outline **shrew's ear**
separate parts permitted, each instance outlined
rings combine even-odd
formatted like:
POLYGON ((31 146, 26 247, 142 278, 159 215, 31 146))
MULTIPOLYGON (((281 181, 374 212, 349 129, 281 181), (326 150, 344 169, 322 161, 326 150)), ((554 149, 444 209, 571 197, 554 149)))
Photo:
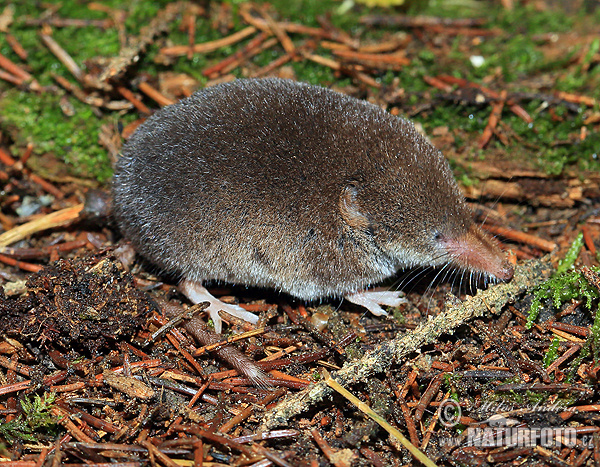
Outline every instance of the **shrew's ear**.
POLYGON ((370 224, 369 220, 361 211, 358 200, 359 181, 353 180, 345 185, 342 190, 339 201, 339 206, 342 217, 348 225, 357 229, 366 230, 369 228, 370 224))

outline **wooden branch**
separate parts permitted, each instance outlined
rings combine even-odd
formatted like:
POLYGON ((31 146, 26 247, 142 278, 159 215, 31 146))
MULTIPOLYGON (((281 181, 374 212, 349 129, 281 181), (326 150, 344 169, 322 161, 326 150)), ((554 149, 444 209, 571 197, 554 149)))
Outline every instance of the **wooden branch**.
POLYGON ((69 224, 74 220, 78 218, 80 213, 84 206, 83 203, 57 211, 14 228, 0 235, 0 252, 5 251, 6 247, 11 244, 23 239, 40 231, 69 224))
POLYGON ((26 61, 28 57, 28 53, 27 52, 16 38, 11 34, 7 33, 5 36, 7 42, 15 53, 23 60, 26 61))
POLYGON ((556 97, 563 100, 577 104, 582 104, 591 107, 595 106, 598 102, 597 100, 591 97, 564 92, 557 92, 556 97))

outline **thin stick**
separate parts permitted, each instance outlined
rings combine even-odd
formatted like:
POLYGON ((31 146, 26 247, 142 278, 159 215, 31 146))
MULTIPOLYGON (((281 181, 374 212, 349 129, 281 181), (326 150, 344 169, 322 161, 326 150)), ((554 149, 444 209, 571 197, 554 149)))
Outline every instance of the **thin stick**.
POLYGON ((361 411, 367 415, 401 443, 415 458, 428 467, 436 467, 436 464, 432 461, 406 438, 402 434, 402 433, 392 426, 382 417, 376 413, 369 407, 361 401, 330 377, 329 373, 325 370, 322 370, 325 379, 324 380, 328 386, 340 394, 357 407, 361 411))
POLYGON ((248 338, 263 334, 267 331, 264 327, 256 330, 249 331, 230 337, 223 341, 217 342, 203 346, 194 351, 193 356, 197 357, 205 353, 210 352, 241 340, 248 339, 248 338))
POLYGON ((161 106, 165 106, 174 104, 175 102, 162 94, 157 90, 146 82, 140 82, 138 86, 139 90, 145 94, 156 102, 161 106))
POLYGON ((149 115, 153 112, 140 100, 134 95, 132 91, 123 86, 118 86, 117 91, 126 99, 134 105, 134 107, 144 114, 149 115))
POLYGON ((0 148, 0 162, 1 162, 7 166, 13 166, 16 162, 16 160, 7 152, 4 149, 0 148))
POLYGON ((203 70, 202 74, 205 76, 210 76, 214 74, 223 74, 222 70, 227 66, 231 64, 236 62, 244 57, 247 52, 256 48, 260 46, 269 36, 269 34, 263 32, 258 35, 251 40, 246 46, 239 50, 229 57, 214 65, 203 70))
POLYGON ((34 146, 33 143, 28 143, 25 151, 21 157, 20 160, 21 164, 24 166, 32 154, 34 146))
MULTIPOLYGON (((309 35, 321 39, 325 39, 347 44, 351 47, 355 47, 356 45, 354 40, 349 40, 345 37, 342 37, 334 31, 328 31, 322 28, 309 27, 302 24, 282 22, 278 22, 277 24, 279 28, 288 33, 293 33, 309 35)), ((244 20, 244 21, 262 31, 270 31, 266 20, 257 17, 251 14, 250 7, 247 3, 242 3, 240 10, 240 14, 244 20)))
POLYGON ((326 66, 334 70, 340 70, 342 65, 338 62, 332 59, 318 55, 309 53, 303 53, 302 55, 307 59, 321 65, 326 66))
POLYGON ((489 143, 497 125, 500 120, 503 108, 506 100, 507 91, 502 89, 499 100, 493 105, 491 114, 490 115, 488 123, 479 141, 479 148, 482 149, 489 143))
POLYGON ((5 38, 8 43, 14 52, 23 60, 27 60, 28 56, 27 52, 22 46, 18 40, 11 34, 6 34, 5 38))
POLYGON ((13 75, 25 81, 28 81, 33 79, 32 75, 27 72, 14 63, 9 59, 4 56, 5 55, 0 54, 0 67, 4 68, 8 72, 13 75))
POLYGON ((29 272, 37 272, 44 268, 39 265, 34 264, 21 261, 11 257, 1 254, 0 255, 0 262, 29 272))
POLYGON ((482 227, 489 232, 503 237, 508 239, 527 244, 548 252, 552 252, 557 246, 557 244, 529 234, 515 230, 503 227, 490 225, 483 225, 482 227))
POLYGON ((190 13, 188 17, 188 46, 187 57, 189 61, 193 58, 194 50, 195 37, 196 27, 196 13, 190 13))
POLYGON ((426 83, 432 86, 436 87, 436 88, 448 93, 452 91, 452 86, 435 77, 428 76, 424 76, 423 78, 426 83))
POLYGON ((384 65, 388 65, 392 67, 400 67, 410 64, 410 60, 403 55, 397 53, 389 54, 368 53, 352 51, 353 50, 334 50, 333 54, 343 59, 361 63, 374 68, 389 68, 384 65))
POLYGON ((582 227, 583 238, 586 245, 591 254, 595 257, 597 251, 590 233, 589 226, 584 224, 582 227))
POLYGON ((25 169, 25 173, 27 173, 29 180, 39 185, 47 192, 51 194, 58 199, 63 199, 64 195, 61 191, 49 182, 45 180, 39 176, 35 174, 30 172, 29 170, 25 169))
POLYGON ((581 104, 591 107, 593 107, 598 101, 595 99, 587 96, 579 95, 571 93, 563 92, 557 92, 556 95, 558 98, 572 103, 581 104))
POLYGON ((81 69, 69 54, 50 36, 48 34, 40 33, 40 36, 42 40, 47 47, 67 68, 76 79, 81 82, 83 78, 83 73, 81 69))
POLYGON ((9 73, 3 70, 0 70, 0 79, 2 79, 6 81, 15 85, 19 86, 23 84, 24 80, 9 73))
POLYGON ((252 75, 252 77, 259 77, 263 76, 267 74, 287 63, 293 59, 293 56, 289 54, 286 54, 279 57, 263 67, 255 71, 252 75))
POLYGON ((260 9, 260 13, 265 20, 267 24, 268 28, 278 39, 284 49, 286 53, 293 55, 296 53, 296 48, 290 38, 284 30, 274 20, 268 13, 264 7, 260 9))
MULTIPOLYGON (((229 36, 216 40, 193 45, 193 53, 208 53, 224 47, 232 45, 252 35, 257 32, 257 28, 253 26, 249 26, 229 36)), ((177 46, 165 47, 160 50, 161 54, 169 56, 179 56, 186 55, 191 46, 187 45, 179 45, 177 46)))
POLYGON ((14 228, 0 235, 0 252, 3 252, 7 246, 25 238, 37 232, 60 226, 66 225, 78 218, 80 212, 84 207, 83 203, 57 211, 14 228))
POLYGON ((257 48, 248 51, 244 55, 223 68, 221 71, 221 74, 226 74, 232 71, 239 66, 244 62, 248 60, 254 56, 272 47, 278 43, 278 40, 273 37, 260 44, 257 48))

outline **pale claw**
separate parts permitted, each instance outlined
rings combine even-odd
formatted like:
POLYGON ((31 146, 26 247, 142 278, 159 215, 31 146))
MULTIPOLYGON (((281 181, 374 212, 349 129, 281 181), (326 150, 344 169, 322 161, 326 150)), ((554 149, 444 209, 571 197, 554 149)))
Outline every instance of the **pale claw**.
POLYGON ((207 310, 213 322, 216 333, 221 333, 222 327, 222 320, 218 312, 222 310, 245 321, 255 324, 258 322, 258 316, 245 310, 237 305, 227 304, 219 300, 213 296, 198 282, 187 280, 183 280, 180 285, 179 288, 182 293, 187 296, 189 300, 196 304, 203 302, 209 302, 210 304, 207 310))
POLYGON ((402 296, 402 292, 398 291, 365 291, 363 292, 359 292, 345 297, 348 301, 366 308, 372 313, 377 316, 386 316, 387 312, 380 307, 379 304, 395 307, 408 301, 402 296))

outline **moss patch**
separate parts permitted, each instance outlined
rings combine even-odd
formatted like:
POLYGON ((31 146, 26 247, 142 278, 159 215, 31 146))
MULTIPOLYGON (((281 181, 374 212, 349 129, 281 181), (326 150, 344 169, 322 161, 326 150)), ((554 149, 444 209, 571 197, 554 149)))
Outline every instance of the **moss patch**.
MULTIPOLYGON (((425 83, 424 76, 450 74, 500 90, 550 93, 560 90, 600 99, 600 67, 593 60, 600 47, 600 41, 587 39, 600 19, 600 11, 588 12, 555 10, 537 11, 533 7, 517 5, 511 13, 499 7, 481 6, 480 2, 460 2, 460 8, 444 2, 410 2, 410 13, 447 17, 479 17, 494 18, 483 27, 500 30, 499 34, 486 37, 447 36, 449 53, 414 41, 406 49, 412 63, 400 71, 381 72, 374 77, 385 85, 397 80, 407 96, 401 104, 405 112, 435 98, 440 92, 425 83), (484 59, 480 67, 474 67, 469 58, 480 54, 484 59), (543 38, 552 33, 562 34, 554 44, 543 38), (536 84, 540 80, 548 84, 541 88, 536 84)), ((59 109, 59 97, 50 93, 39 95, 17 91, 5 82, 0 82, 0 130, 9 130, 19 147, 29 140, 34 143, 36 154, 51 150, 75 175, 106 180, 110 175, 110 164, 105 150, 98 143, 98 131, 102 125, 120 120, 126 123, 139 116, 133 111, 124 116, 116 112, 107 112, 100 118, 91 113, 89 108, 74 99, 69 99, 76 112, 74 117, 65 117, 59 109)), ((531 160, 533 167, 558 175, 566 168, 585 170, 600 170, 600 135, 595 127, 588 127, 588 137, 582 142, 578 136, 587 115, 560 107, 553 109, 554 116, 537 100, 521 103, 534 119, 533 126, 528 125, 505 108, 502 118, 516 137, 509 136, 509 147, 498 146, 516 166, 531 160)), ((398 28, 368 28, 359 22, 360 15, 369 14, 391 15, 395 10, 357 6, 341 14, 338 1, 330 0, 308 0, 304 2, 271 0, 272 10, 277 18, 319 27, 318 17, 327 15, 335 26, 370 43, 398 32, 398 28)), ((428 110, 413 117, 429 132, 440 126, 448 126, 453 133, 473 135, 456 142, 459 151, 474 157, 486 156, 473 143, 486 126, 491 110, 489 106, 458 105, 454 102, 439 100, 428 110)), ((36 2, 16 2, 15 21, 10 30, 29 53, 27 64, 38 81, 44 86, 55 85, 52 72, 75 83, 68 71, 42 43, 38 33, 41 27, 26 25, 26 18, 39 18, 47 12, 36 2)), ((164 43, 187 44, 187 33, 179 29, 180 21, 175 21, 166 37, 158 40, 148 50, 131 76, 140 70, 155 78, 162 70, 189 74, 202 86, 208 81, 201 71, 230 55, 251 40, 205 55, 196 54, 191 61, 182 56, 166 66, 154 61, 164 43)), ((87 27, 53 28, 52 35, 85 71, 86 61, 98 56, 115 57, 121 48, 116 28, 87 27)), ((125 3, 120 0, 109 0, 102 4, 126 12, 125 29, 128 38, 134 37, 169 1, 136 0, 125 3)), ((338 76, 328 68, 304 60, 290 63, 298 79, 316 84, 343 86, 351 82, 349 78, 338 76)), ((110 19, 108 13, 90 9, 87 4, 72 0, 63 0, 56 8, 58 17, 100 20, 110 19)), ((222 36, 205 17, 197 18, 196 43, 218 39, 222 36)), ((257 66, 263 66, 282 55, 283 51, 277 46, 256 56, 252 62, 257 66)), ((0 52, 17 63, 22 62, 0 35, 0 52)), ((241 1, 231 0, 235 30, 245 27, 237 13, 241 1)), ((314 53, 328 56, 330 52, 318 46, 314 53)), ((144 98, 151 108, 157 108, 156 103, 144 98)), ((296 43, 308 39, 292 35, 296 43)), ((238 68, 233 73, 240 78, 244 73, 238 68)))

